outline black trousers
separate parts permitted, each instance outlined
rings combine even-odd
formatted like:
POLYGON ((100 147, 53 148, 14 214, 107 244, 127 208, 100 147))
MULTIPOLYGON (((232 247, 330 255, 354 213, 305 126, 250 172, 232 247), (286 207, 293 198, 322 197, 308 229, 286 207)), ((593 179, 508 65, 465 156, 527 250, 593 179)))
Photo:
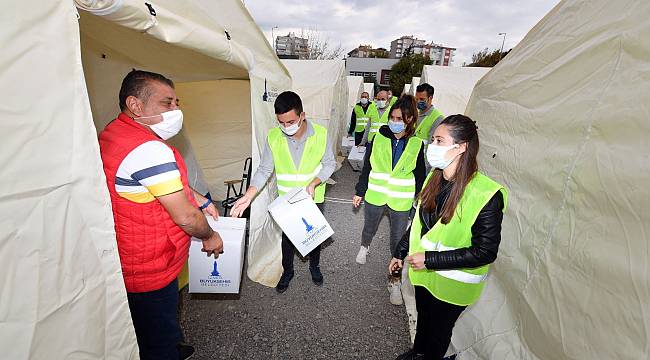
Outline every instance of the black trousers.
POLYGON ((178 360, 179 356, 177 346, 181 340, 181 332, 177 318, 178 298, 178 280, 176 279, 162 289, 149 292, 139 293, 127 293, 128 302, 134 326, 141 360, 178 360))
MULTIPOLYGON (((282 235, 282 264, 284 272, 294 272, 293 263, 295 252, 295 247, 284 233, 282 235)), ((309 253, 309 260, 310 268, 314 268, 319 267, 321 245, 317 247, 309 253)))
POLYGON ((365 131, 360 131, 362 132, 354 132, 355 144, 355 146, 359 146, 363 138, 364 132, 365 131))
POLYGON ((414 350, 418 353, 425 354, 425 359, 438 360, 442 360, 449 346, 451 340, 452 330, 457 319, 466 307, 452 304, 442 301, 434 297, 425 287, 419 286, 415 286, 415 290, 416 306, 418 314, 417 323, 417 331, 414 343, 414 350))
MULTIPOLYGON (((295 247, 284 233, 282 233, 282 241, 281 245, 282 251, 282 264, 284 272, 293 272, 293 263, 295 252, 295 247)), ((314 268, 319 267, 320 259, 321 244, 309 253, 310 268, 314 268)), ((323 203, 316 204, 322 213, 323 210, 323 203)))

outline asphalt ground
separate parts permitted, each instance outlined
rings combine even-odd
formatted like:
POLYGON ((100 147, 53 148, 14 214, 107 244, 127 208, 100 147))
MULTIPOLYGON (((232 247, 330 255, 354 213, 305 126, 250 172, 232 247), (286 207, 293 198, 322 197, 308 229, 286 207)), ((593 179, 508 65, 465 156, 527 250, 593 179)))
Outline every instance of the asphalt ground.
POLYGON ((410 347, 406 312, 403 306, 390 305, 387 287, 387 265, 390 259, 388 218, 384 216, 370 249, 370 254, 365 265, 359 265, 354 261, 360 245, 360 237, 363 224, 363 207, 355 211, 350 202, 359 173, 353 171, 346 159, 342 168, 331 177, 338 184, 328 186, 324 214, 336 233, 326 244, 321 253, 321 268, 325 281, 321 288, 312 284, 307 260, 294 259, 295 276, 286 292, 279 295, 274 289, 253 282, 244 275, 240 295, 222 295, 188 294, 185 288, 181 294, 180 319, 186 342, 196 347, 195 359, 393 359, 410 347))

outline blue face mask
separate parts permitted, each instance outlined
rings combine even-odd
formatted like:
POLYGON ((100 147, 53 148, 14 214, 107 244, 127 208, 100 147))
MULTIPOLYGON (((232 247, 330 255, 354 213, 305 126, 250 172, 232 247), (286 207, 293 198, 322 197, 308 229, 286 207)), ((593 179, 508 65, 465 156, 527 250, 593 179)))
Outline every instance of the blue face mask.
POLYGON ((405 123, 403 122, 395 122, 391 120, 389 120, 388 125, 391 131, 395 134, 397 134, 405 130, 405 123))
POLYGON ((425 110, 427 107, 427 103, 424 101, 418 101, 417 106, 418 109, 421 110, 425 110))

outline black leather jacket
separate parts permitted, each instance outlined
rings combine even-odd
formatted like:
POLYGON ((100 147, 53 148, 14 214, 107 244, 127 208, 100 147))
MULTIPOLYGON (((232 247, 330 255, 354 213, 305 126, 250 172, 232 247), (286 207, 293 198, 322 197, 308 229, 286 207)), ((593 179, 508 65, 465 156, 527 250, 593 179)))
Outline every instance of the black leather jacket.
MULTIPOLYGON (((498 248, 501 238, 501 227, 504 203, 502 194, 499 190, 487 203, 480 212, 471 230, 472 234, 471 246, 450 251, 425 251, 425 265, 428 270, 445 270, 463 268, 476 268, 494 262, 497 256, 498 248)), ((422 225, 421 237, 427 233, 435 224, 438 220, 437 212, 439 213, 451 189, 450 183, 443 180, 440 191, 436 200, 438 209, 435 213, 421 209, 419 220, 422 225)), ((399 243, 393 256, 402 260, 408 255, 410 226, 399 243)))

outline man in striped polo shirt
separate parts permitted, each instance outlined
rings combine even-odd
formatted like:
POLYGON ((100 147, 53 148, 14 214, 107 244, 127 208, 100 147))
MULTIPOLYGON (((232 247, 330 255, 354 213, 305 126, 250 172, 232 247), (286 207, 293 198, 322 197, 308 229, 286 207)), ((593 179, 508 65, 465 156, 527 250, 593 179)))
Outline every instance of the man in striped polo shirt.
POLYGON ((211 201, 189 187, 186 166, 180 153, 164 141, 179 133, 182 126, 182 116, 172 81, 159 74, 134 70, 123 79, 119 95, 120 115, 106 126, 99 136, 100 150, 113 210, 118 248, 127 295, 140 352, 140 359, 171 360, 185 359, 195 351, 192 347, 180 344, 182 336, 176 316, 178 303, 178 286, 177 277, 188 257, 190 236, 203 240, 203 251, 216 257, 224 249, 220 235, 209 227, 204 213, 218 218, 218 213, 211 201))

